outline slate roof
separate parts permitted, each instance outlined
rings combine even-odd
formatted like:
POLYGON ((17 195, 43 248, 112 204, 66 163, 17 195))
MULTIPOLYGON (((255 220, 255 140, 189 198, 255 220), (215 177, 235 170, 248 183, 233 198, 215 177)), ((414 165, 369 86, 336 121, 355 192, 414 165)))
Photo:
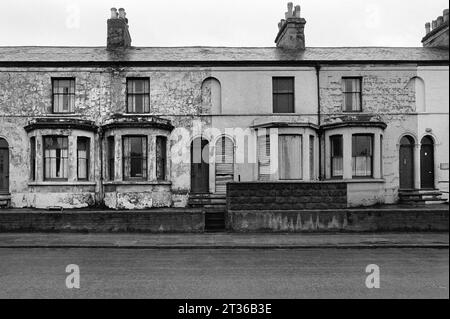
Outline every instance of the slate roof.
POLYGON ((26 46, 0 47, 0 63, 32 63, 36 62, 65 63, 75 62, 87 63, 136 62, 140 63, 147 62, 165 63, 208 62, 212 63, 223 62, 296 62, 300 63, 323 62, 350 62, 354 61, 377 62, 389 61, 404 62, 449 62, 449 49, 413 47, 310 47, 303 51, 288 50, 272 47, 147 47, 133 47, 123 51, 107 51, 105 47, 36 47, 26 46))

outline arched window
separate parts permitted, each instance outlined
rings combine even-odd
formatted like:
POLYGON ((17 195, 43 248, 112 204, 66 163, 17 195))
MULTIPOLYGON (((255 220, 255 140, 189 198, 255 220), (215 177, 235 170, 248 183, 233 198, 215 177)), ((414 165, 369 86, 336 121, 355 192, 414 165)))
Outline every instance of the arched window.
POLYGON ((414 90, 415 94, 416 112, 425 112, 426 110, 425 97, 425 83, 423 79, 419 77, 415 77, 411 78, 408 84, 408 88, 412 90, 414 90))
POLYGON ((209 77, 203 81, 202 86, 202 103, 203 111, 207 111, 208 113, 215 114, 219 114, 222 112, 221 93, 221 85, 219 81, 215 78, 209 77))

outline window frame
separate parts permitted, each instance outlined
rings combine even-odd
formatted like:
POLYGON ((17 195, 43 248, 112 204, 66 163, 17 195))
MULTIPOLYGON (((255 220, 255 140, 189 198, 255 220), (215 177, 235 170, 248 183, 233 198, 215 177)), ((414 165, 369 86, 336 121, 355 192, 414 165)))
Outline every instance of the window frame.
POLYGON ((148 176, 148 155, 149 151, 148 144, 148 136, 144 135, 140 135, 136 134, 138 135, 123 135, 122 138, 122 172, 123 180, 126 181, 147 181, 149 177, 148 176), (126 155, 125 150, 125 140, 129 138, 138 138, 145 139, 145 150, 143 150, 142 155, 143 153, 142 160, 143 162, 145 159, 145 168, 143 164, 143 166, 142 170, 143 176, 133 177, 131 175, 131 161, 130 164, 130 173, 128 178, 125 172, 126 155))
POLYGON ((334 175, 333 158, 342 158, 342 162, 343 160, 343 150, 344 136, 341 134, 337 134, 329 136, 330 148, 330 175, 331 179, 343 179, 344 171, 344 165, 342 168, 342 175, 334 175), (332 140, 337 138, 341 139, 340 140, 341 150, 341 156, 333 156, 334 152, 333 142, 332 140))
POLYGON ((90 151, 91 139, 88 137, 82 136, 78 136, 77 138, 76 155, 77 163, 76 167, 77 173, 77 180, 82 181, 89 181, 90 179, 90 151), (80 165, 79 167, 80 162, 79 149, 79 144, 78 144, 80 140, 84 140, 86 143, 86 158, 83 159, 86 161, 86 178, 80 178, 80 165))
POLYGON ((69 136, 65 135, 44 135, 43 137, 42 135, 43 141, 43 147, 42 145, 43 153, 43 180, 46 181, 68 181, 69 169, 69 136), (67 139, 67 148, 61 148, 67 150, 67 157, 65 157, 67 166, 67 177, 57 178, 47 178, 46 175, 46 167, 47 169, 46 160, 47 158, 45 154, 46 152, 46 138, 63 138, 67 139))
POLYGON ((341 80, 341 87, 343 95, 342 110, 343 112, 348 113, 359 113, 363 112, 363 100, 362 96, 363 86, 363 77, 361 76, 343 76, 341 80), (359 110, 352 110, 354 109, 348 110, 346 109, 345 100, 346 93, 347 94, 355 94, 358 93, 359 106, 359 110), (345 91, 345 83, 344 85, 345 80, 358 80, 359 82, 360 91, 353 91, 349 92, 345 91))
POLYGON ((156 168, 155 166, 156 180, 159 181, 166 181, 167 179, 167 145, 168 139, 166 136, 158 135, 155 140, 156 145, 155 146, 155 162, 156 168), (158 141, 162 141, 162 150, 160 156, 162 157, 159 157, 158 150, 158 141), (159 171, 159 161, 162 161, 163 165, 162 166, 162 175, 159 171))
POLYGON ((375 141, 374 134, 370 133, 357 133, 351 135, 352 157, 351 155, 352 161, 352 179, 360 179, 373 178, 374 174, 374 150, 375 146, 374 143, 375 141), (353 137, 363 136, 370 137, 371 141, 370 156, 371 160, 370 171, 370 175, 354 175, 354 173, 353 158, 356 156, 353 156, 354 145, 353 144, 353 137))
POLYGON ((295 76, 276 76, 272 77, 272 113, 275 114, 295 114, 295 76), (292 95, 292 110, 287 112, 281 112, 280 113, 278 104, 277 103, 278 110, 276 110, 275 96, 277 95, 292 95), (292 92, 275 92, 275 81, 279 79, 288 79, 292 80, 292 92))
MULTIPOLYGON (((73 109, 66 112, 62 111, 55 111, 55 95, 67 95, 72 98, 73 98, 73 105, 75 109, 76 86, 76 78, 74 77, 52 77, 51 79, 52 93, 52 114, 74 114, 75 110, 73 109), (55 93, 55 82, 58 81, 73 81, 73 93, 63 94, 59 93, 55 93)), ((70 104, 69 102, 69 106, 70 108, 70 104)))
POLYGON ((36 136, 31 136, 30 139, 30 177, 29 175, 30 181, 36 181, 36 156, 37 149, 36 136))
POLYGON ((116 140, 114 135, 109 135, 111 136, 107 136, 106 141, 107 157, 107 161, 108 169, 107 167, 108 179, 110 181, 114 181, 115 179, 115 160, 116 140), (110 144, 111 140, 113 144, 110 144), (110 147, 112 145, 112 150, 110 147))
POLYGON ((147 114, 151 113, 150 89, 150 77, 127 77, 126 80, 126 114, 147 114), (132 96, 146 96, 144 95, 148 95, 148 103, 147 108, 148 106, 148 112, 145 112, 145 107, 147 106, 143 106, 143 112, 139 113, 140 112, 136 112, 130 111, 129 97, 132 96), (129 87, 129 83, 130 81, 134 81, 136 80, 144 80, 148 81, 148 93, 130 93, 128 87, 129 87))

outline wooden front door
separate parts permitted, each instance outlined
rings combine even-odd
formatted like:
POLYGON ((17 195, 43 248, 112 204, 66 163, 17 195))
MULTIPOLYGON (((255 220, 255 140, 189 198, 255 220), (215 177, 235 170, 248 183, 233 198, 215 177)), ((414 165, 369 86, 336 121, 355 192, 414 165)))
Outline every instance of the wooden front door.
POLYGON ((401 141, 399 154, 400 168, 400 189, 414 189, 414 141, 412 138, 404 136, 401 141))
POLYGON ((9 192, 9 151, 7 142, 3 139, 0 138, 0 194, 8 194, 9 192))
POLYGON ((191 144, 191 193, 208 193, 209 191, 209 145, 207 140, 200 138, 196 138, 191 144))
POLYGON ((421 164, 421 188, 426 189, 435 189, 434 168, 434 145, 433 140, 427 136, 422 139, 421 144, 421 150, 420 154, 421 164))
POLYGON ((226 137, 220 137, 216 143, 215 152, 215 192, 218 194, 226 194, 226 186, 228 182, 232 182, 234 179, 234 143, 230 138, 226 137))

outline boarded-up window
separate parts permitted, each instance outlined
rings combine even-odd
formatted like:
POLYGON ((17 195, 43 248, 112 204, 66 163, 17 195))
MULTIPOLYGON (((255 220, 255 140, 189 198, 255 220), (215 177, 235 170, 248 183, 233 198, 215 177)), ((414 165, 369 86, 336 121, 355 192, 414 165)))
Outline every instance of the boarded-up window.
POLYGON ((144 180, 147 179, 147 136, 125 136, 123 139, 123 175, 125 180, 136 179, 140 179, 144 180))
POLYGON ((216 173, 215 177, 216 183, 216 193, 226 193, 226 184, 234 180, 234 144, 232 140, 227 137, 223 136, 216 141, 215 157, 215 161, 216 173))
POLYGON ((331 176, 334 177, 343 177, 343 140, 342 135, 336 135, 330 137, 331 153, 331 176))
POLYGON ((164 136, 157 136, 156 139, 156 174, 157 180, 166 180, 167 155, 167 138, 164 136))
POLYGON ((279 160, 279 179, 284 180, 293 180, 302 179, 302 135, 280 135, 278 140, 279 160))
POLYGON ((127 81, 127 113, 150 113, 150 80, 147 78, 128 78, 127 81))
POLYGON ((349 112, 361 112, 361 102, 362 98, 361 93, 361 78, 357 77, 352 78, 342 78, 342 87, 344 98, 344 103, 343 107, 344 111, 349 112))
POLYGON ((353 177, 372 177, 373 152, 373 135, 352 135, 352 173, 353 177))
POLYGON ((267 133, 267 135, 262 135, 258 136, 257 140, 258 160, 258 174, 259 180, 265 181, 270 179, 270 137, 267 133))
POLYGON ((52 88, 53 110, 54 113, 69 113, 74 112, 75 94, 75 79, 69 78, 56 78, 52 80, 52 88))
POLYGON ((44 179, 49 180, 66 180, 68 176, 68 137, 54 136, 44 136, 44 179))

